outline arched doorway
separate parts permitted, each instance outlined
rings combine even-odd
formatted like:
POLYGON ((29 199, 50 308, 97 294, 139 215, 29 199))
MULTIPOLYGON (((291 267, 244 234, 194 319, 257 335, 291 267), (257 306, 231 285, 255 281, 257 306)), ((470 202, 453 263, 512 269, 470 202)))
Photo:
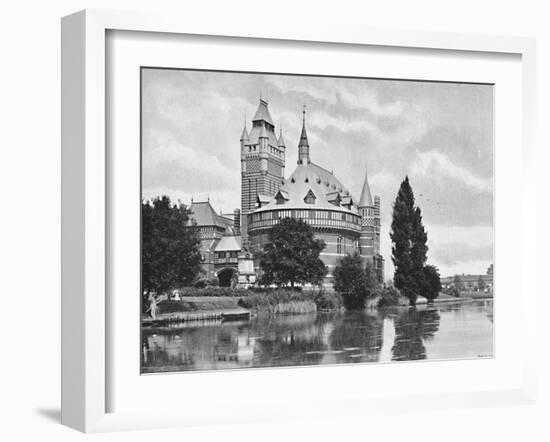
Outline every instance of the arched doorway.
POLYGON ((222 287, 230 287, 231 285, 232 280, 233 276, 236 272, 237 271, 233 268, 225 268, 221 270, 217 273, 217 274, 219 281, 219 286, 222 287))

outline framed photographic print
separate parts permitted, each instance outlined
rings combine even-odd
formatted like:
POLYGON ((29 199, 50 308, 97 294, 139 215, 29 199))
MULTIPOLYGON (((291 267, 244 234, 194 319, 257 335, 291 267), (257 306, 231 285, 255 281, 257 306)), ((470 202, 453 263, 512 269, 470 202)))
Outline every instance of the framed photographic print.
POLYGON ((247 26, 88 10, 63 19, 63 364, 62 421, 82 432, 324 416, 328 406, 340 415, 367 414, 373 410, 398 411, 413 403, 416 409, 531 402, 534 379, 530 340, 535 326, 521 311, 535 296, 532 280, 523 276, 528 250, 535 246, 533 220, 524 209, 535 185, 530 174, 534 85, 534 46, 530 39, 327 27, 301 29, 247 26), (525 334, 515 334, 519 322, 525 334))

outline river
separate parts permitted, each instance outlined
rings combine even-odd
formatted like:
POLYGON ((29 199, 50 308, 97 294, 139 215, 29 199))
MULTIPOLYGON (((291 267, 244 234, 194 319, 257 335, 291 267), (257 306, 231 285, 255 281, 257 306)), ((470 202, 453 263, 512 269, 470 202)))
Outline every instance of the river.
POLYGON ((219 321, 203 322, 191 322, 172 327, 158 328, 142 328, 142 373, 269 367, 424 360, 436 360, 493 357, 493 300, 435 304, 434 306, 419 306, 414 309, 404 307, 383 309, 365 312, 319 313, 303 315, 255 317, 248 321, 224 322, 219 321))

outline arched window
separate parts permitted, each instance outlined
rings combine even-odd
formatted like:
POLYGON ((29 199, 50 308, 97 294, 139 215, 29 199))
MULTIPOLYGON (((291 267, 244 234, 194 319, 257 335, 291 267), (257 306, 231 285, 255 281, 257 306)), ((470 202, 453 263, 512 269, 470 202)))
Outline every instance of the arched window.
POLYGON ((337 240, 337 253, 340 254, 342 253, 342 237, 338 237, 337 240))

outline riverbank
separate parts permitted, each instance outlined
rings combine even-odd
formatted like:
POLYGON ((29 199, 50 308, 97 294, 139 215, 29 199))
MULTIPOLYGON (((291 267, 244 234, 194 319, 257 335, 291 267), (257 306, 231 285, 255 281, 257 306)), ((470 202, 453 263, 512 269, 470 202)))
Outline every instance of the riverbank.
POLYGON ((202 296, 194 297, 190 296, 181 301, 167 301, 159 303, 158 307, 159 312, 154 319, 146 315, 142 316, 142 325, 149 326, 165 325, 169 323, 191 321, 246 319, 250 317, 250 310, 242 307, 239 304, 240 297, 220 296, 202 296))
MULTIPOLYGON (((227 290, 218 292, 206 291, 197 291, 200 296, 186 296, 178 301, 163 301, 158 304, 158 314, 154 319, 146 315, 142 315, 142 326, 160 326, 179 322, 219 320, 224 321, 243 319, 248 319, 252 316, 265 315, 295 315, 342 310, 342 297, 335 292, 324 292, 280 290, 253 292, 249 291, 241 291, 237 292, 239 296, 226 296, 232 292, 227 290)), ((434 300, 434 304, 464 302, 474 300, 493 299, 492 294, 482 293, 476 293, 476 297, 455 297, 442 293, 434 300)), ((367 301, 367 309, 376 309, 379 299, 375 298, 367 301)), ((402 307, 409 307, 408 298, 400 297, 397 306, 402 307)), ((416 304, 420 306, 428 303, 426 298, 419 297, 416 304)))
MULTIPOLYGON (((493 300, 493 293, 485 293, 473 292, 466 295, 461 294, 458 298, 444 293, 440 293, 438 297, 432 302, 435 304, 470 301, 475 300, 493 300)), ((428 302, 427 298, 421 296, 416 300, 416 305, 426 305, 428 302)), ((407 298, 403 297, 400 297, 398 306, 409 306, 409 302, 407 298)))
POLYGON ((208 320, 220 320, 243 319, 259 315, 299 315, 324 311, 336 311, 341 310, 343 305, 341 296, 335 293, 329 293, 322 291, 291 290, 287 289, 251 291, 236 291, 234 296, 225 296, 229 291, 218 292, 214 289, 196 291, 197 296, 186 296, 179 300, 168 300, 158 303, 158 311, 155 319, 143 314, 142 324, 146 326, 157 326, 178 322, 208 320))

